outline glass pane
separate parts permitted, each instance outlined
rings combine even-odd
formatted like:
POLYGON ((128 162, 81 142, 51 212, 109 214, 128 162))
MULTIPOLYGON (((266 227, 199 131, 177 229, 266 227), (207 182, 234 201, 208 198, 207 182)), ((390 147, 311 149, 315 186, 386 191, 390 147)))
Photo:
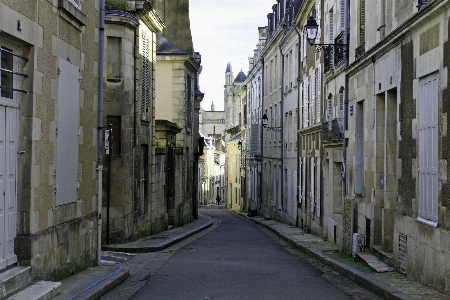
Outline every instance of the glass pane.
MULTIPOLYGON (((1 71, 0 82, 0 86, 6 87, 10 89, 1 89, 1 97, 12 99, 13 97, 13 74, 7 71, 1 71)), ((13 55, 9 53, 5 52, 1 51, 3 52, 0 52, 1 62, 1 68, 5 70, 13 71, 13 55)), ((11 50, 3 47, 3 49, 5 49, 9 51, 11 51, 11 50)))

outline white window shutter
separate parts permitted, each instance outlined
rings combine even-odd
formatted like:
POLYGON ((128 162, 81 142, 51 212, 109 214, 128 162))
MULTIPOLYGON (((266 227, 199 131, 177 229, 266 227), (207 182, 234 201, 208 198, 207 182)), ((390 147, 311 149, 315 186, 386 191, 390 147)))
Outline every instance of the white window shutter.
POLYGON ((332 121, 333 117, 333 106, 332 99, 327 99, 327 121, 332 121))
POLYGON ((311 125, 315 124, 316 118, 315 113, 316 113, 315 109, 316 99, 316 88, 315 73, 314 70, 310 76, 311 80, 310 89, 311 90, 310 95, 310 121, 311 125))
MULTIPOLYGON (((321 23, 321 1, 317 1, 317 12, 316 14, 317 24, 320 26, 318 27, 322 26, 321 23)), ((318 30, 317 37, 317 38, 320 44, 321 30, 318 30)))
POLYGON ((331 8, 330 12, 329 10, 328 31, 328 42, 330 43, 334 43, 334 28, 333 24, 334 20, 333 15, 333 8, 331 8))
POLYGON ((309 77, 305 78, 303 86, 304 98, 303 97, 304 103, 303 107, 304 113, 304 128, 308 127, 309 125, 309 114, 308 91, 308 78, 309 77))
POLYGON ((339 112, 339 118, 342 119, 344 118, 344 95, 343 93, 339 93, 339 108, 338 106, 339 112))
POLYGON ((321 121, 322 108, 321 105, 322 104, 321 97, 322 96, 321 91, 322 86, 321 77, 321 65, 319 64, 317 68, 317 75, 316 79, 317 85, 317 95, 316 100, 317 98, 316 105, 316 113, 317 123, 320 123, 321 121))
POLYGON ((320 202, 321 198, 320 195, 321 177, 321 160, 320 158, 316 158, 317 163, 316 164, 316 191, 315 195, 316 203, 316 215, 320 217, 320 212, 321 214, 320 207, 320 202))
POLYGON ((314 212, 315 204, 315 163, 315 158, 311 156, 310 161, 311 166, 310 164, 311 169, 310 172, 311 178, 310 185, 310 199, 311 207, 310 205, 311 212, 314 212))
POLYGON ((300 83, 299 88, 300 93, 299 94, 300 99, 299 100, 300 106, 298 112, 299 116, 299 120, 300 128, 301 130, 304 126, 303 121, 304 118, 303 117, 304 106, 303 108, 303 85, 304 84, 300 83))
POLYGON ((348 0, 340 0, 340 21, 339 19, 340 26, 340 30, 341 32, 345 30, 345 25, 346 7, 346 1, 348 0))
POLYGON ((425 78, 420 81, 419 128, 419 165, 418 169, 419 185, 419 203, 418 207, 419 213, 419 217, 428 221, 437 223, 438 219, 438 162, 438 108, 439 98, 438 93, 439 89, 438 84, 438 76, 435 74, 425 78))
POLYGON ((302 204, 303 202, 303 188, 302 190, 303 184, 303 176, 302 171, 303 173, 303 159, 301 156, 299 159, 300 168, 299 171, 298 191, 298 195, 299 203, 302 204))

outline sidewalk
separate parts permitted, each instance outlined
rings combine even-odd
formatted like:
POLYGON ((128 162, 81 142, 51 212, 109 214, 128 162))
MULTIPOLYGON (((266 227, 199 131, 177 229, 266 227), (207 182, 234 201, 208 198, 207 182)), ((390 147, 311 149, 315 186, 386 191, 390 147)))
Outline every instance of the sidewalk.
MULTIPOLYGON (((130 275, 130 271, 120 263, 112 265, 103 260, 102 254, 102 265, 80 272, 61 281, 62 285, 61 289, 62 293, 51 299, 60 300, 75 299, 98 299, 128 279, 130 275)), ((106 253, 107 250, 112 251, 137 253, 161 251, 193 235, 194 234, 211 226, 215 222, 208 216, 203 214, 199 214, 199 218, 188 224, 162 232, 158 234, 132 242, 123 244, 111 245, 102 247, 102 253, 106 253)))
POLYGON ((441 293, 433 289, 409 280, 403 275, 395 270, 379 273, 363 264, 359 258, 355 262, 349 254, 340 252, 338 247, 332 242, 326 241, 319 237, 304 232, 300 228, 259 217, 248 217, 243 213, 236 213, 239 215, 267 228, 274 233, 297 249, 314 258, 332 269, 349 278, 380 296, 386 299, 450 299, 450 296, 441 293))

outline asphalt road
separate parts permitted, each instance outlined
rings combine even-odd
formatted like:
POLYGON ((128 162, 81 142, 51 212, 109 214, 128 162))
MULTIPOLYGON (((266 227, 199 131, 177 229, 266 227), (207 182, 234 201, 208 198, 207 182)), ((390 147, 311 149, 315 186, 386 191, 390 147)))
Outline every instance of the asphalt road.
POLYGON ((142 280, 129 280, 104 299, 122 299, 131 297, 131 299, 315 299, 380 299, 379 297, 294 249, 270 233, 251 222, 216 206, 201 207, 201 211, 218 220, 213 227, 201 236, 185 243, 170 253, 160 254, 165 257, 158 260, 148 268, 142 268, 139 273, 142 280), (124 293, 120 294, 119 291, 128 291, 128 295, 124 293))

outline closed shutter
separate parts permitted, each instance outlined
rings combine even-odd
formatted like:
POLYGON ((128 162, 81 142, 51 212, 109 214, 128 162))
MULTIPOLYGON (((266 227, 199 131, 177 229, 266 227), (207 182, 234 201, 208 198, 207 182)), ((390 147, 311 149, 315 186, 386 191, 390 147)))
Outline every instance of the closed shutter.
POLYGON ((438 140, 438 75, 432 75, 425 78, 420 81, 419 140, 419 166, 418 170, 419 184, 419 218, 434 222, 438 221, 438 140))
POLYGON ((79 124, 79 91, 80 87, 79 78, 79 68, 60 58, 59 63, 59 68, 61 72, 58 77, 57 131, 56 158, 56 204, 61 205, 77 201, 78 154, 79 150, 78 136, 79 124))
POLYGON ((317 75, 316 79, 317 85, 317 93, 316 100, 317 98, 316 105, 316 122, 319 123, 321 122, 321 115, 322 113, 321 108, 322 110, 321 101, 321 95, 322 97, 321 91, 322 85, 321 78, 322 80, 321 75, 322 69, 320 63, 317 68, 317 75))
POLYGON ((150 46, 149 39, 144 31, 142 34, 142 102, 141 106, 143 118, 148 120, 149 114, 149 90, 150 62, 149 64, 150 56, 150 46))
POLYGON ((307 161, 306 157, 303 157, 302 160, 302 178, 301 182, 302 190, 302 199, 305 206, 306 206, 306 185, 307 178, 306 175, 307 161))
POLYGON ((331 8, 330 12, 329 10, 328 21, 328 42, 332 44, 333 42, 334 44, 334 28, 333 24, 334 20, 333 15, 333 8, 331 8))
POLYGON ((304 111, 304 128, 308 127, 309 125, 309 105, 308 98, 309 100, 308 89, 308 77, 304 79, 303 90, 304 94, 303 97, 304 103, 303 107, 304 111))
POLYGON ((340 20, 339 18, 340 30, 341 32, 345 30, 345 24, 346 26, 345 21, 346 11, 346 1, 348 0, 340 0, 340 20))
POLYGON ((331 99, 327 99, 327 121, 332 121, 333 117, 333 100, 331 99))
POLYGON ((315 162, 315 158, 311 156, 310 161, 310 198, 311 208, 310 206, 311 212, 314 212, 315 204, 315 162))
POLYGON ((310 74, 311 79, 311 83, 310 88, 311 91, 310 96, 310 121, 311 125, 315 124, 316 122, 316 110, 315 112, 316 106, 316 90, 315 73, 315 69, 311 75, 310 74))
POLYGON ((343 119, 344 117, 344 97, 343 93, 339 93, 339 98, 338 102, 339 101, 338 105, 339 105, 338 107, 339 111, 338 113, 339 119, 343 119))
MULTIPOLYGON (((317 8, 316 6, 317 12, 316 11, 317 20, 317 24, 320 26, 318 27, 322 26, 321 21, 321 1, 317 1, 316 4, 317 2, 317 8)), ((318 30, 317 37, 317 38, 320 44, 321 30, 318 30)))
POLYGON ((355 130, 356 140, 355 139, 356 145, 356 153, 355 157, 356 163, 355 186, 355 194, 363 194, 364 182, 364 134, 363 136, 364 131, 363 104, 358 102, 356 105, 356 126, 355 130))
POLYGON ((320 213, 321 213, 320 209, 321 207, 320 203, 321 199, 320 193, 321 181, 321 160, 320 158, 316 158, 316 182, 315 189, 316 187, 315 193, 316 213, 316 215, 320 217, 320 213))
POLYGON ((299 119, 300 129, 304 128, 304 120, 303 113, 304 109, 303 104, 303 85, 304 84, 300 83, 299 88, 300 93, 299 94, 299 98, 300 96, 299 102, 300 106, 298 111, 299 119))
POLYGON ((303 159, 301 156, 299 159, 300 168, 299 170, 298 187, 298 202, 301 204, 303 201, 303 172, 303 159))

